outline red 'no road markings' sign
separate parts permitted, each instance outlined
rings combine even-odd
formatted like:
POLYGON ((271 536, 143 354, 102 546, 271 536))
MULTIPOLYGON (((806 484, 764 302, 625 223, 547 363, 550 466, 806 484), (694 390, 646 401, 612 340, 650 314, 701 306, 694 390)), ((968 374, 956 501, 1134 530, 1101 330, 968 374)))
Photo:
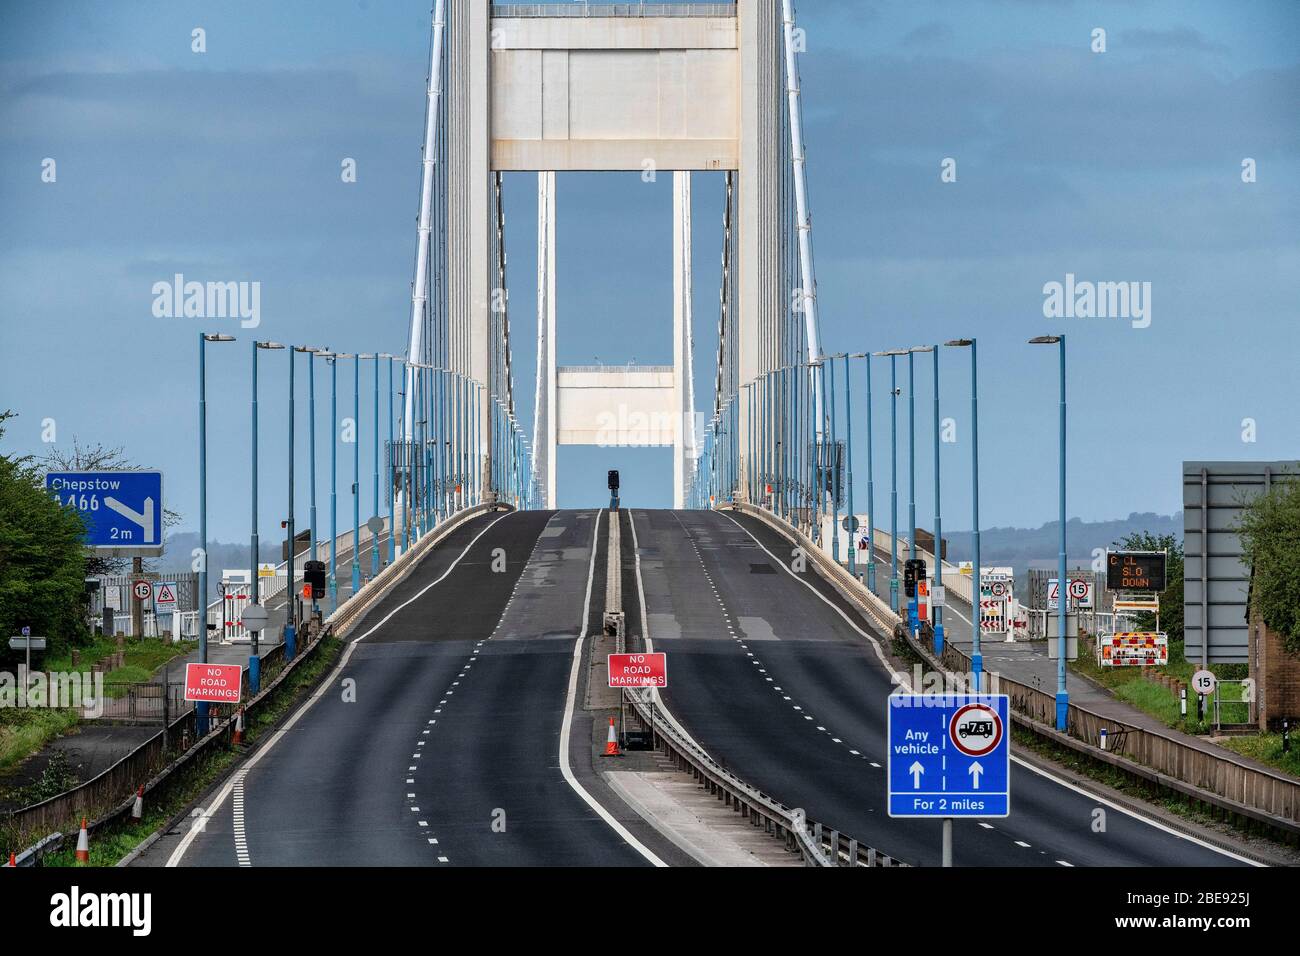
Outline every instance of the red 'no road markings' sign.
POLYGON ((612 654, 608 656, 608 678, 610 687, 657 687, 662 688, 667 686, 665 653, 647 653, 645 654, 612 654))
POLYGON ((219 664, 187 663, 185 681, 185 700, 214 703, 236 703, 240 700, 242 687, 242 666, 238 664, 219 664))

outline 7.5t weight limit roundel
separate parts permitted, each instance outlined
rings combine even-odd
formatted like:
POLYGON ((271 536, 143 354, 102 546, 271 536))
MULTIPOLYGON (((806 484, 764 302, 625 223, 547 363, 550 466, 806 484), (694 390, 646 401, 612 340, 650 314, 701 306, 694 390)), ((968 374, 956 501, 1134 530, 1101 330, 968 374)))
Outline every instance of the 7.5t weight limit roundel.
POLYGON ((993 751, 1001 741, 1004 730, 1000 717, 993 708, 977 703, 972 703, 961 708, 954 713, 949 723, 949 736, 954 746, 962 753, 974 757, 980 757, 993 751))

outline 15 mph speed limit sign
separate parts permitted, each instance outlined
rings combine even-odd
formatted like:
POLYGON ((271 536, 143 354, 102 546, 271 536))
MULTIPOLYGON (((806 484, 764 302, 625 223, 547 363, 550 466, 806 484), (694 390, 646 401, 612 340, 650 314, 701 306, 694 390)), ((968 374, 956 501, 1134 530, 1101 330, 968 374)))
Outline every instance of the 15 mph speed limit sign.
POLYGON ((140 601, 147 601, 153 594, 151 582, 144 580, 138 580, 133 583, 132 592, 135 598, 140 601))
POLYGON ((1217 685, 1217 680, 1214 674, 1207 670, 1198 670, 1192 677, 1191 684, 1194 691, 1201 696, 1208 696, 1213 694, 1217 685))

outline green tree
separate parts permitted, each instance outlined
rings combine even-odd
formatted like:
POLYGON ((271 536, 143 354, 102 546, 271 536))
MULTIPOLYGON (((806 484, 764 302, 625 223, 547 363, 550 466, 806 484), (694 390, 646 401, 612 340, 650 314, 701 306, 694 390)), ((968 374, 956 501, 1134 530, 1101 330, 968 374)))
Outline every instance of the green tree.
MULTIPOLYGON (((1159 596, 1160 605, 1159 624, 1171 642, 1182 642, 1184 638, 1184 551, 1182 542, 1172 533, 1154 534, 1146 531, 1131 533, 1113 545, 1116 549, 1136 551, 1167 551, 1166 586, 1159 596)), ((1155 628, 1155 614, 1141 613, 1136 616, 1137 627, 1142 630, 1151 630, 1155 628)))
POLYGON ((1300 653, 1300 578, 1296 573, 1296 564, 1300 554, 1300 482, 1277 482, 1269 492, 1244 503, 1236 529, 1241 539, 1244 563, 1251 568, 1251 608, 1259 613, 1267 627, 1280 635, 1287 650, 1292 653, 1300 653))
MULTIPOLYGON (((28 456, 16 457, 0 453, 0 640, 14 634, 22 625, 31 625, 33 634, 47 637, 51 651, 58 652, 86 633, 82 599, 85 573, 84 526, 77 512, 62 507, 46 492, 39 472, 28 456)), ((10 410, 0 412, 0 439, 4 433, 4 423, 14 415, 10 410)))

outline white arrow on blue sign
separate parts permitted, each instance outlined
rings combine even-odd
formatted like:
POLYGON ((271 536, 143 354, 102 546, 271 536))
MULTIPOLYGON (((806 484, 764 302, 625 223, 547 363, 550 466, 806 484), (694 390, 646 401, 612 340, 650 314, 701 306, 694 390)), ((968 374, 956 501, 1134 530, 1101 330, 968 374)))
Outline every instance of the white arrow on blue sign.
POLYGON ((159 556, 162 552, 162 473, 158 471, 103 471, 99 472, 51 472, 46 475, 46 487, 62 504, 79 512, 87 529, 86 544, 99 552, 121 556, 159 556))
POLYGON ((888 810, 890 817, 1004 817, 1009 815, 1010 733, 1008 695, 966 694, 893 694, 888 701, 888 810))

